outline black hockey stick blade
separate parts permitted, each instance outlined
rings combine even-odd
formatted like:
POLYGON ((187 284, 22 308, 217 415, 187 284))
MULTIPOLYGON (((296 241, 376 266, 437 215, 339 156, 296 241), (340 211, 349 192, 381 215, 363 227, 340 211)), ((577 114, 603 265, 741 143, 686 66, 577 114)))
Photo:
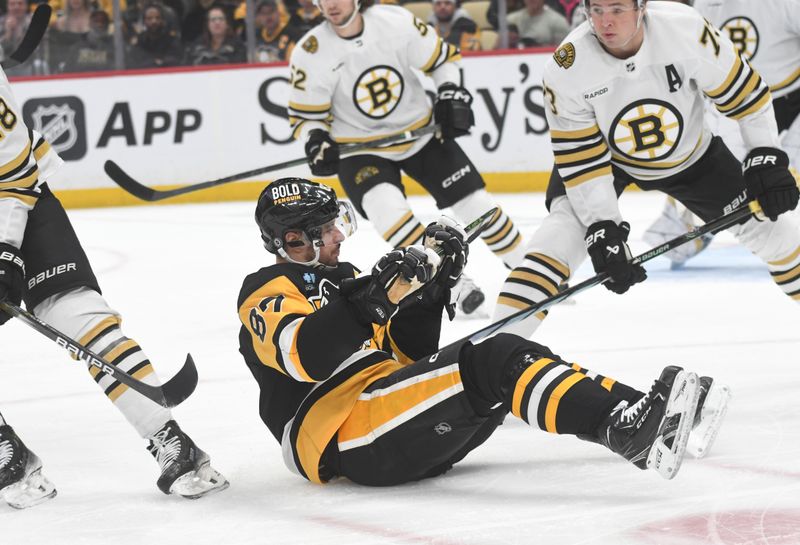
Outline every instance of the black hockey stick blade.
MULTIPOLYGON (((576 294, 606 281, 610 276, 606 273, 600 273, 572 286, 525 309, 519 311, 487 326, 440 349, 439 352, 449 349, 466 342, 477 342, 511 325, 549 308, 563 301, 576 294)), ((651 260, 695 239, 706 234, 720 232, 761 212, 757 202, 751 201, 749 205, 714 219, 694 229, 642 254, 632 259, 632 263, 641 264, 651 260)))
POLYGON ((497 207, 493 207, 488 211, 477 218, 467 225, 464 229, 467 234, 467 238, 466 242, 469 243, 473 242, 483 231, 488 225, 491 219, 497 214, 499 210, 497 207))
MULTIPOLYGON (((270 172, 307 164, 307 159, 303 157, 235 174, 217 179, 166 190, 159 190, 148 187, 135 180, 113 161, 107 160, 104 165, 105 172, 114 182, 127 192, 144 201, 153 202, 233 182, 241 181, 251 177, 270 172)), ((419 138, 437 131, 441 127, 437 125, 431 125, 422 128, 368 141, 340 147, 340 153, 344 155, 371 148, 385 146, 419 138)))
POLYGON ((161 387, 147 384, 137 379, 118 367, 111 364, 82 345, 18 306, 3 300, 0 304, 0 309, 17 318, 30 327, 56 343, 60 347, 64 348, 71 356, 97 368, 121 383, 126 385, 157 404, 169 408, 174 407, 187 398, 195 389, 197 382, 197 372, 191 356, 187 356, 185 364, 176 375, 161 387))
POLYGON ((0 64, 5 69, 13 68, 25 62, 32 54, 36 49, 41 41, 48 27, 52 11, 52 8, 47 4, 39 4, 32 16, 26 33, 17 49, 12 53, 0 64))

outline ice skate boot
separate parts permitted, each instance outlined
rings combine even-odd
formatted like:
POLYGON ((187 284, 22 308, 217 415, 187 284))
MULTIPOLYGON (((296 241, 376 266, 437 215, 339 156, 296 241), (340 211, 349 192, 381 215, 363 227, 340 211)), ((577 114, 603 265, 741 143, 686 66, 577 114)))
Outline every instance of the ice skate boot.
POLYGON ((463 274, 455 288, 458 295, 458 305, 463 315, 473 315, 485 301, 485 296, 483 292, 471 278, 463 274))
POLYGON ((687 450, 696 458, 703 458, 707 455, 717 435, 727 411, 728 404, 731 397, 731 392, 728 386, 720 384, 711 377, 704 376, 699 378, 700 393, 693 424, 693 429, 690 435, 687 450))
POLYGON ((157 482, 158 488, 166 494, 177 494, 186 498, 195 499, 211 493, 221 491, 229 486, 229 482, 210 465, 210 458, 205 452, 198 448, 189 436, 182 431, 174 420, 170 420, 157 432, 150 439, 150 445, 146 448, 155 458, 161 469, 161 474, 157 482))
POLYGON ((0 429, 0 497, 12 507, 22 509, 34 506, 56 496, 56 490, 52 483, 41 473, 42 465, 41 460, 30 450, 23 443, 10 426, 4 424, 0 429))
POLYGON ((667 366, 646 395, 633 405, 623 401, 613 410, 599 430, 599 442, 622 456, 641 469, 655 469, 663 478, 670 479, 676 475, 680 467, 694 419, 699 393, 699 379, 695 373, 688 372, 677 366, 667 366))
MULTIPOLYGON (((661 214, 645 232, 642 238, 654 248, 695 228, 695 219, 691 211, 679 204, 674 199, 669 198, 661 214)), ((707 234, 699 237, 690 242, 663 254, 671 261, 671 269, 678 269, 683 267, 687 261, 705 250, 713 240, 713 234, 707 234)))

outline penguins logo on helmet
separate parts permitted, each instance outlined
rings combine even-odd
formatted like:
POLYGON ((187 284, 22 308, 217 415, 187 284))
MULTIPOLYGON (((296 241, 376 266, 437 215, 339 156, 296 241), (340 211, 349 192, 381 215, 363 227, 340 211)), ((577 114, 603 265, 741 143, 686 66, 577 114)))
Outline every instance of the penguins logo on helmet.
POLYGON ((291 178, 278 179, 269 184, 259 196, 255 212, 255 220, 260 230, 265 249, 291 262, 315 266, 319 266, 320 247, 324 246, 323 235, 323 227, 331 222, 346 237, 352 235, 357 227, 355 214, 349 202, 338 200, 334 191, 329 187, 301 178, 291 178), (306 262, 294 260, 286 251, 286 247, 293 248, 300 247, 310 245, 314 252, 314 258, 306 262), (303 236, 300 240, 286 241, 286 234, 290 231, 300 231, 303 236))

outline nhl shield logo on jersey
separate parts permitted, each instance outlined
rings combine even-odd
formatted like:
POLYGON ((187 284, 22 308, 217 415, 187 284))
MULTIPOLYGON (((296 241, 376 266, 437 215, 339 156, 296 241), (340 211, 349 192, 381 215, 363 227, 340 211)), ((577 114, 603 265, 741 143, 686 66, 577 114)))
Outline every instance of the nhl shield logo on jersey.
POLYGON ((671 155, 677 147, 683 133, 684 121, 679 111, 669 103, 655 99, 645 99, 631 104, 624 108, 611 124, 609 133, 611 146, 618 154, 615 158, 637 166, 663 168, 668 165, 654 165, 653 163, 664 159, 671 155))
POLYGON ((302 45, 302 49, 310 54, 314 54, 318 49, 319 45, 316 37, 312 35, 305 40, 302 45))
POLYGON ((574 45, 570 42, 568 42, 556 50, 553 55, 555 61, 561 68, 568 69, 573 65, 576 54, 574 45))
POLYGON ((758 50, 759 44, 759 32, 754 22, 747 17, 741 16, 736 16, 727 20, 720 28, 727 35, 737 48, 740 54, 747 60, 752 60, 755 56, 758 50))
POLYGON ((395 69, 386 65, 380 65, 368 69, 362 73, 356 81, 353 91, 353 100, 358 110, 370 118, 377 119, 385 118, 394 110, 399 103, 404 89, 404 81, 400 73, 395 69))

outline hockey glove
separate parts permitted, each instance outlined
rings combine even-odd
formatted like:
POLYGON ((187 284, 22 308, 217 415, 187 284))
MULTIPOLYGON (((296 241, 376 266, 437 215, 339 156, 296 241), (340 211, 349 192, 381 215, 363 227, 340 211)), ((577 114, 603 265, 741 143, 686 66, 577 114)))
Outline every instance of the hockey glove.
POLYGON ((466 241, 466 234, 459 224, 447 216, 443 216, 438 220, 428 225, 425 230, 423 242, 424 246, 433 250, 442 259, 433 282, 426 288, 426 294, 431 301, 444 300, 447 313, 450 320, 455 318, 455 302, 451 297, 451 290, 459 281, 466 265, 469 253, 469 247, 466 241))
POLYGON ((339 148, 337 143, 333 140, 328 132, 320 129, 315 129, 310 131, 308 139, 305 146, 305 152, 310 169, 313 175, 318 176, 331 176, 337 174, 338 170, 339 156, 339 148))
MULTIPOLYGON (((19 306, 21 301, 24 284, 24 264, 19 250, 11 245, 4 243, 0 243, 0 301, 9 302, 19 306)), ((0 310, 0 326, 8 321, 12 316, 0 310)))
POLYGON ((354 307, 359 321, 365 324, 385 325, 397 310, 400 301, 417 290, 435 276, 438 256, 432 251, 413 246, 394 250, 381 257, 373 268, 368 282, 358 278, 359 286, 352 290, 344 289, 343 293, 354 307))
POLYGON ((612 221, 606 220, 592 224, 587 231, 585 240, 588 252, 595 270, 598 274, 604 272, 609 274, 610 279, 604 283, 605 287, 614 292, 620 294, 625 293, 632 285, 644 281, 647 277, 645 269, 640 265, 630 263, 631 255, 630 250, 626 242, 631 228, 628 223, 623 221, 618 225, 612 221))
POLYGON ((789 163, 787 154, 780 149, 768 147, 759 147, 750 151, 743 163, 743 173, 749 197, 757 200, 764 214, 772 221, 776 221, 778 216, 797 207, 800 194, 794 178, 789 170, 789 163))
POLYGON ((469 134, 469 130, 474 124, 474 117, 471 107, 472 97, 468 90, 453 83, 445 83, 438 90, 434 105, 434 121, 441 126, 441 134, 443 138, 450 139, 469 134))

